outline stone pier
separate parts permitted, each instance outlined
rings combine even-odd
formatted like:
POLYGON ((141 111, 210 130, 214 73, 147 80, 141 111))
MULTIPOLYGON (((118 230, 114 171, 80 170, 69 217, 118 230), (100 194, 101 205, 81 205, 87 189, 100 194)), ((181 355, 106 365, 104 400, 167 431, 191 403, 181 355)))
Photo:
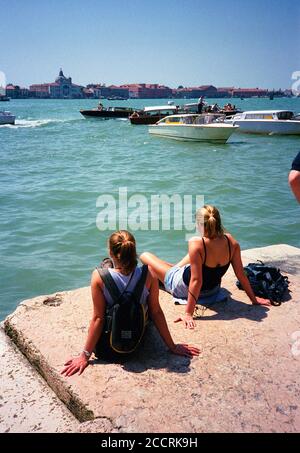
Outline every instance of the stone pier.
POLYGON ((244 264, 257 259, 278 266, 290 282, 290 292, 280 307, 252 306, 244 292, 237 289, 235 276, 230 268, 221 285, 228 291, 229 299, 206 310, 199 308, 196 331, 189 331, 172 321, 184 312, 184 306, 175 306, 170 295, 160 290, 160 301, 175 341, 195 344, 202 350, 199 358, 190 359, 173 355, 167 351, 154 327, 149 328, 144 344, 134 359, 124 365, 110 364, 92 359, 91 364, 82 375, 69 378, 62 377, 60 372, 66 359, 82 350, 86 336, 92 307, 89 287, 59 293, 49 296, 40 296, 23 302, 5 321, 0 335, 1 355, 1 374, 0 431, 23 432, 170 432, 300 432, 300 249, 286 245, 275 245, 244 251, 242 255, 244 264))

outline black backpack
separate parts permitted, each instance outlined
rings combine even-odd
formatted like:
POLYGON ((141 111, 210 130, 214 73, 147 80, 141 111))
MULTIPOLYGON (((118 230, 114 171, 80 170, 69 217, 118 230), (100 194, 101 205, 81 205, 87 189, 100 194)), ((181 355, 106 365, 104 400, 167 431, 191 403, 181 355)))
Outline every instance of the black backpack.
MULTIPOLYGON (((282 301, 285 293, 288 288, 289 282, 287 277, 282 275, 278 268, 266 265, 261 261, 256 262, 258 263, 250 263, 244 267, 244 271, 250 282, 252 288, 256 296, 268 299, 271 301, 272 305, 280 306, 282 301)), ((238 280, 236 284, 239 289, 243 289, 241 284, 238 280)))
POLYGON ((113 305, 107 306, 105 313, 105 319, 102 333, 95 349, 95 353, 99 358, 112 359, 125 358, 132 354, 137 348, 143 336, 145 330, 147 319, 145 307, 140 301, 147 277, 148 267, 144 264, 141 275, 133 290, 129 291, 127 290, 133 276, 134 270, 125 289, 121 292, 107 269, 97 269, 105 286, 109 292, 113 301, 113 305))

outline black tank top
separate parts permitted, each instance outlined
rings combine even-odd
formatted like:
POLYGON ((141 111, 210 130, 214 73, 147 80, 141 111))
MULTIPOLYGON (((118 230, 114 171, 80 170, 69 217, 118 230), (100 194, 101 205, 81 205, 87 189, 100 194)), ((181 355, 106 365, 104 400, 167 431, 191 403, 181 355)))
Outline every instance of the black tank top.
MULTIPOLYGON (((204 249, 204 262, 202 266, 202 286, 201 290, 205 291, 210 290, 221 284, 221 280, 224 275, 227 271, 230 265, 231 257, 231 250, 230 241, 228 237, 224 235, 227 239, 229 251, 229 261, 226 265, 214 267, 214 268, 206 266, 206 247, 205 243, 204 238, 202 238, 204 249)), ((191 267, 189 266, 183 271, 183 280, 186 285, 189 286, 191 275, 191 267)))

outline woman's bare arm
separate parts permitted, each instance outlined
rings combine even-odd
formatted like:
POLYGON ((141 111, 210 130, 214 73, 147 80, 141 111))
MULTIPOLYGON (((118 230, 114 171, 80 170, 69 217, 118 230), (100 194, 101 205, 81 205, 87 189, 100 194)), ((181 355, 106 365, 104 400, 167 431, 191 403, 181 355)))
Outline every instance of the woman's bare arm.
POLYGON ((184 317, 179 317, 175 322, 183 321, 186 328, 193 329, 195 328, 195 322, 193 319, 193 315, 196 303, 200 295, 202 284, 202 260, 199 241, 199 238, 189 240, 189 256, 191 268, 191 277, 188 290, 188 297, 187 304, 184 317))
POLYGON ((106 303, 103 294, 103 284, 97 271, 95 270, 92 275, 91 282, 91 288, 93 304, 93 316, 90 323, 87 339, 83 349, 86 352, 82 352, 79 356, 70 359, 65 363, 65 367, 61 373, 68 377, 77 373, 81 374, 88 365, 88 357, 86 353, 90 354, 93 352, 102 332, 105 312, 105 305, 106 303))
POLYGON ((233 255, 231 261, 232 266, 236 276, 251 301, 253 305, 265 305, 269 306, 271 302, 267 299, 265 299, 258 297, 256 297, 252 289, 249 281, 247 277, 244 272, 243 265, 241 257, 241 252, 239 244, 235 240, 233 246, 234 244, 233 255))

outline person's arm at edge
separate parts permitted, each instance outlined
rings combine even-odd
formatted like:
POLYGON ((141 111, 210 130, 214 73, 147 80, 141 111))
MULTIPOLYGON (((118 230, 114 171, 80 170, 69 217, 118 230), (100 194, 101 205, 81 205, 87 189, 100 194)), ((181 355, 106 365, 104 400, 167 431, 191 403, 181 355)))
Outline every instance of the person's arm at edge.
POLYGON ((289 184, 294 195, 299 204, 300 202, 300 171, 295 170, 291 170, 289 174, 289 184))

